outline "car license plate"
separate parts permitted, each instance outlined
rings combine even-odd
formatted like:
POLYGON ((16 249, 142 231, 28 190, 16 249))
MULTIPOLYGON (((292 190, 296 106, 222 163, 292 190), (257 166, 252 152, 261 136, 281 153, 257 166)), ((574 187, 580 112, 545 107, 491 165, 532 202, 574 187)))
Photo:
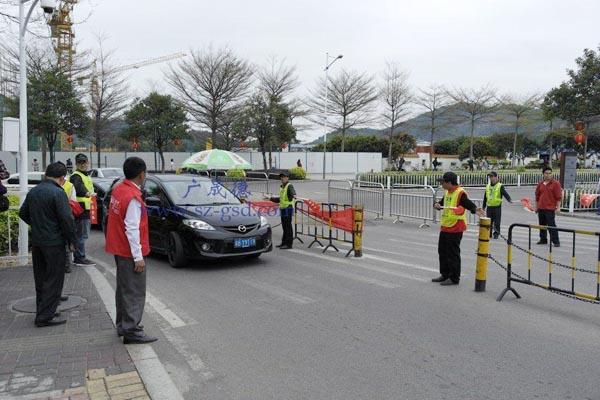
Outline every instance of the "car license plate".
POLYGON ((234 248, 241 248, 252 247, 256 246, 256 239, 254 238, 245 238, 241 239, 234 239, 234 248))

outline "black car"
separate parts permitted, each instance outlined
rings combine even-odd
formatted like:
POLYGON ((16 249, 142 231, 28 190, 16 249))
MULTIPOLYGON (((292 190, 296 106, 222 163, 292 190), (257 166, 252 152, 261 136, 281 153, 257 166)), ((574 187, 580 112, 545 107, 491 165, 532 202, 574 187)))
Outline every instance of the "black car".
MULTIPOLYGON (((171 266, 178 268, 188 265, 190 260, 213 259, 244 256, 257 259, 261 254, 272 250, 272 237, 271 227, 266 218, 259 215, 221 184, 208 178, 192 175, 172 175, 149 175, 144 183, 143 194, 149 222, 149 235, 151 252, 167 255, 171 266)), ((104 199, 105 211, 110 201, 111 188, 104 199)))
POLYGON ((94 191, 96 195, 98 219, 99 223, 98 226, 99 228, 101 224, 100 222, 103 221, 104 215, 104 198, 106 194, 112 186, 113 182, 117 181, 119 179, 111 178, 93 178, 93 183, 94 191))

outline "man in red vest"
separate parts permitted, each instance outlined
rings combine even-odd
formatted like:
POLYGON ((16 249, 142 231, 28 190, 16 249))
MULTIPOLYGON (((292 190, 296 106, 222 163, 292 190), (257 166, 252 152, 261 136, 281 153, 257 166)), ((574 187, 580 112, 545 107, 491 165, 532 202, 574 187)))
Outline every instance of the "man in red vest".
POLYGON ((141 189, 146 177, 146 163, 139 157, 130 157, 123 163, 123 170, 126 179, 113 189, 108 210, 107 229, 105 250, 109 253, 114 254, 117 268, 117 283, 115 296, 116 304, 116 323, 118 336, 123 336, 123 344, 137 344, 155 342, 157 338, 146 335, 140 325, 145 304, 146 288, 146 277, 144 256, 150 253, 149 244, 148 220, 141 194, 141 189))

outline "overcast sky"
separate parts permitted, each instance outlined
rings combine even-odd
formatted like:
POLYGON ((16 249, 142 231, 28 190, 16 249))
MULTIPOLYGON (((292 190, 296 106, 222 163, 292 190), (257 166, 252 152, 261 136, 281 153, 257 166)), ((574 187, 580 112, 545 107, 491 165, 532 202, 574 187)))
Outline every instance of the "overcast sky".
MULTIPOLYGON (((81 0, 75 7, 74 16, 76 40, 80 48, 94 47, 95 35, 101 33, 107 36, 105 47, 115 49, 118 64, 128 64, 191 49, 228 46, 240 56, 256 64, 263 64, 269 56, 277 56, 296 66, 301 83, 298 94, 305 94, 323 74, 326 52, 345 55, 329 71, 333 75, 341 68, 379 74, 387 61, 398 61, 410 74, 409 82, 413 88, 424 88, 435 83, 453 87, 477 88, 489 82, 505 93, 524 94, 547 91, 566 79, 566 68, 574 68, 574 59, 582 54, 584 48, 597 49, 600 42, 600 0, 430 0, 319 0, 228 0, 212 1, 194 0, 81 0)), ((163 80, 166 63, 137 69, 132 75, 132 82, 137 95, 145 95, 153 88, 165 93, 170 90, 163 80)), ((322 128, 299 133, 301 140, 313 139, 322 133, 322 128)))

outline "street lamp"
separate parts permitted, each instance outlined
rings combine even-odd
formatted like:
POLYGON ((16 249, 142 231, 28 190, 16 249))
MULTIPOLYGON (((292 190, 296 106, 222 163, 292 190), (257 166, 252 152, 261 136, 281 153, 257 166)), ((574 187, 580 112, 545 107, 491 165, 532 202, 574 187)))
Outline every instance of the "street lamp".
POLYGON ((329 56, 329 53, 326 53, 325 74, 325 98, 324 121, 324 144, 323 149, 324 147, 323 154, 323 180, 325 180, 326 166, 326 153, 327 131, 328 109, 328 71, 332 64, 343 57, 341 54, 336 57, 329 56), (329 61, 332 57, 333 59, 330 63, 329 61))
MULTIPOLYGON (((35 7, 39 0, 34 0, 26 16, 25 13, 25 3, 32 0, 19 0, 19 76, 20 90, 19 101, 20 105, 19 122, 19 155, 20 159, 19 170, 19 179, 20 207, 23 203, 28 190, 28 148, 27 125, 27 88, 25 40, 25 36, 28 22, 35 7)), ((22 265, 27 264, 28 248, 28 225, 19 218, 19 260, 22 265)), ((55 0, 41 0, 41 6, 46 14, 52 14, 56 8, 56 4, 55 0)))

